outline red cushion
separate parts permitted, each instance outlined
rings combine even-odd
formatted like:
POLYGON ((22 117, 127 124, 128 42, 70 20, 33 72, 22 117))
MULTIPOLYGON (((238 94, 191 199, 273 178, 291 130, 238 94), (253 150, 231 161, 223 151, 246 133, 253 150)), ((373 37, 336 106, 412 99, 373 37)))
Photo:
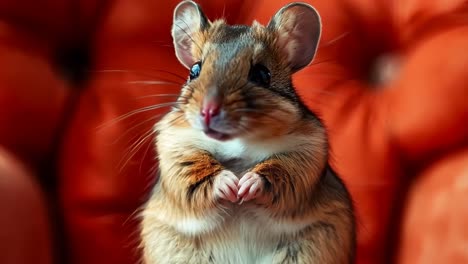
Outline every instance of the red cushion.
POLYGON ((468 148, 465 148, 454 152, 434 162, 422 172, 421 177, 414 181, 410 189, 409 198, 405 203, 404 216, 402 226, 402 233, 398 247, 398 263, 405 264, 446 263, 453 263, 457 264, 468 263, 468 256, 466 247, 468 240, 468 208, 467 204, 468 192, 468 148))
MULTIPOLYGON (((297 87, 310 107, 320 113, 329 129, 333 156, 332 163, 344 178, 350 188, 357 207, 359 228, 358 263, 380 263, 393 253, 388 251, 390 231, 397 231, 397 224, 390 221, 397 220, 396 194, 402 195, 401 177, 411 177, 427 160, 439 155, 444 155, 445 151, 466 141, 468 133, 468 111, 466 105, 468 94, 466 87, 468 75, 468 55, 464 51, 468 45, 468 21, 462 18, 468 14, 462 1, 408 1, 404 2, 356 1, 311 1, 321 14, 323 23, 323 36, 315 63, 295 76, 297 87), (402 57, 401 71, 395 81, 383 85, 371 86, 367 80, 369 72, 378 56, 387 54, 402 57)), ((256 7, 245 8, 247 20, 260 17, 264 23, 273 12, 287 1, 256 1, 256 7)))
MULTIPOLYGON (((8 0, 0 2, 0 14, 7 24, 0 24, 0 57, 5 65, 0 73, 0 84, 13 89, 0 89, 0 99, 6 113, 0 116, 0 124, 7 129, 0 129, 0 143, 33 160, 38 160, 49 151, 67 92, 54 67, 53 53, 60 47, 90 45, 92 58, 89 81, 84 86, 64 139, 59 162, 60 188, 72 263, 135 263, 138 259, 138 237, 136 216, 154 180, 155 159, 149 131, 158 117, 167 107, 136 113, 137 109, 172 101, 172 97, 153 96, 160 94, 176 94, 188 73, 176 62, 169 35, 173 8, 178 1, 130 0, 96 1, 25 1, 8 0), (150 83, 146 81, 164 81, 169 83, 150 83), (32 100, 32 94, 43 98, 32 100), (26 74, 14 73, 20 70, 26 74)), ((468 142, 468 112, 464 102, 468 97, 466 86, 468 56, 464 50, 468 43, 466 4, 462 1, 427 1, 315 0, 310 2, 321 12, 323 23, 323 36, 315 63, 293 77, 297 88, 309 107, 320 114, 329 130, 332 150, 332 164, 349 186, 357 207, 359 236, 358 263, 380 263, 395 252, 390 250, 389 238, 398 231, 399 215, 397 211, 406 197, 398 196, 407 180, 420 174, 421 170, 468 142), (368 77, 377 57, 387 52, 401 56, 402 68, 395 80, 384 85, 369 85, 368 77)), ((208 16, 213 18, 225 15, 230 23, 249 23, 255 18, 265 23, 285 1, 230 1, 200 1, 208 16)), ((414 259, 409 254, 403 253, 402 262, 414 259)), ((406 231, 404 227, 402 238, 409 242, 406 231)), ((421 195, 429 195, 422 186, 421 195)), ((413 240, 421 246, 425 240, 413 240)))
POLYGON ((35 178, 36 175, 26 168, 25 164, 6 149, 0 147, 0 207, 1 211, 0 218, 0 246, 1 250, 0 259, 0 263, 10 264, 27 264, 31 263, 42 264, 48 264, 52 263, 53 252, 52 247, 52 237, 50 233, 51 226, 50 225, 45 199, 35 178))
POLYGON ((58 135, 54 134, 57 128, 64 106, 67 93, 64 82, 58 79, 52 61, 52 54, 53 48, 43 39, 32 36, 27 30, 23 30, 19 25, 8 21, 0 21, 0 103, 1 107, 0 122, 0 145, 9 149, 31 164, 38 165, 42 162, 46 162, 45 158, 51 151, 54 140, 58 135))
MULTIPOLYGON (((295 76, 297 87, 309 106, 321 114, 330 131, 334 165, 349 185, 356 203, 359 220, 359 263, 378 263, 385 257, 390 223, 396 192, 407 160, 422 161, 429 152, 458 142, 465 132, 459 121, 467 115, 460 107, 461 98, 466 98, 466 91, 462 90, 464 68, 437 67, 447 58, 463 56, 460 51, 465 37, 457 27, 451 16, 436 21, 446 27, 430 27, 433 32, 423 29, 435 22, 430 19, 434 14, 441 16, 459 7, 442 5, 423 7, 424 3, 401 5, 400 9, 370 1, 348 2, 313 1, 323 18, 324 33, 316 64, 295 76), (365 79, 374 56, 386 51, 400 53, 405 59, 400 77, 381 91, 373 91, 365 79), (440 84, 449 87, 443 93, 453 99, 443 101, 451 107, 439 108, 440 84), (436 41, 448 38, 453 42, 451 48, 444 50, 436 41), (428 83, 427 72, 433 71, 432 80, 428 83), (430 109, 437 113, 424 116, 430 109), (431 57, 437 51, 444 56, 431 57), (449 140, 441 136, 449 134, 453 135, 449 140), (434 118, 443 125, 435 126, 434 118), (347 32, 343 38, 329 43, 347 32), (430 133, 420 133, 430 127, 430 133), (449 112, 441 114, 444 109, 449 112)), ((148 154, 150 140, 138 144, 138 138, 149 130, 159 110, 136 114, 122 120, 118 117, 141 107, 168 101, 170 98, 146 97, 146 101, 137 97, 162 93, 177 93, 179 87, 168 85, 139 85, 128 82, 158 80, 164 77, 181 84, 186 73, 174 58, 169 33, 171 13, 176 2, 132 1, 115 1, 97 34, 96 63, 94 69, 123 70, 96 74, 82 98, 78 114, 69 132, 62 165, 64 174, 63 190, 68 222, 72 235, 74 259, 88 263, 101 262, 110 258, 115 263, 125 263, 136 242, 135 222, 127 221, 144 199, 145 189, 151 182, 152 151, 148 154), (181 79, 156 70, 164 70, 181 75, 181 79), (95 129, 100 125, 105 125, 99 130, 95 129)), ((264 23, 284 2, 255 1, 244 5, 228 2, 224 11, 231 22, 249 22, 255 17, 264 23)), ((220 5, 214 1, 201 3, 211 17, 222 15, 220 5)))

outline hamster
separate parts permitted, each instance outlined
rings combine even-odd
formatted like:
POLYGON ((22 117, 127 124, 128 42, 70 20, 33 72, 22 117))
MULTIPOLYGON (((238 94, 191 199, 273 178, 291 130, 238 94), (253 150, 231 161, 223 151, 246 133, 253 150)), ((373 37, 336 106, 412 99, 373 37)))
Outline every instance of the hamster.
POLYGON ((189 71, 188 81, 183 86, 176 105, 155 125, 157 150, 159 162, 159 178, 141 214, 141 242, 143 262, 147 264, 192 263, 248 264, 267 263, 341 264, 353 263, 356 243, 354 210, 350 195, 344 184, 328 164, 328 147, 326 130, 318 117, 304 106, 293 87, 291 75, 310 64, 316 52, 321 33, 321 18, 313 7, 304 3, 291 3, 280 9, 266 26, 254 21, 251 26, 226 24, 223 20, 209 21, 199 5, 191 1, 182 1, 174 10, 172 33, 176 57, 189 71))

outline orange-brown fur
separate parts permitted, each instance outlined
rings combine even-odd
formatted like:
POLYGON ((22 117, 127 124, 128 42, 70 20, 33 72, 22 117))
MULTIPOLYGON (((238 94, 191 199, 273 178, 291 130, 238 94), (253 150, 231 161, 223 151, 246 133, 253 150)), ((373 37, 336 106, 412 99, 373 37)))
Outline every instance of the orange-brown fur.
POLYGON ((327 164, 328 150, 326 131, 319 119, 305 109, 296 94, 283 96, 264 88, 249 84, 243 76, 248 76, 250 65, 261 62, 271 70, 271 82, 278 87, 291 87, 291 71, 287 57, 276 43, 279 37, 276 33, 255 22, 246 35, 235 36, 228 34, 229 26, 222 20, 211 22, 206 30, 197 31, 192 37, 191 53, 195 61, 203 61, 202 72, 198 78, 186 84, 182 89, 179 105, 165 116, 156 126, 157 136, 156 144, 159 157, 160 179, 144 210, 141 235, 145 263, 257 263, 243 257, 250 255, 260 263, 351 263, 354 255, 355 233, 352 203, 344 185, 332 172, 327 164), (226 113, 226 120, 242 128, 236 131, 235 136, 241 139, 240 143, 219 143, 209 139, 202 132, 192 127, 201 110, 204 98, 214 94, 219 98, 226 113), (260 176, 263 182, 261 193, 255 199, 239 204, 220 199, 214 189, 227 173, 233 173, 239 178, 249 172, 253 172, 260 176), (239 49, 234 57, 226 59, 221 46, 234 40, 238 43, 232 47, 239 49), (254 104, 256 108, 249 111, 238 111, 249 108, 251 98, 255 99, 254 104))
MULTIPOLYGON (((204 59, 204 75, 201 75, 197 83, 193 84, 194 88, 189 90, 184 90, 181 94, 185 97, 191 97, 186 105, 181 106, 184 111, 188 111, 196 113, 200 111, 201 103, 205 94, 209 93, 214 80, 212 76, 217 76, 220 74, 218 69, 214 68, 215 61, 221 56, 213 43, 222 43, 227 38, 221 34, 228 25, 222 20, 218 20, 212 23, 208 31, 198 32, 193 39, 195 44, 192 48, 193 57, 197 60, 204 59)), ((247 74, 251 61, 263 61, 272 68, 271 70, 276 73, 275 78, 277 82, 286 82, 291 74, 288 68, 285 56, 273 45, 266 48, 268 52, 256 50, 249 47, 245 49, 235 58, 230 63, 229 70, 222 75, 224 79, 217 87, 224 87, 224 91, 220 90, 220 96, 225 97, 224 102, 225 107, 232 110, 245 107, 245 103, 241 100, 240 90, 235 93, 230 93, 228 90, 230 85, 239 85, 236 79, 239 74, 247 74)), ((262 90, 258 89, 254 95, 258 103, 264 106, 264 111, 274 110, 274 108, 283 108, 274 113, 276 118, 272 118, 271 115, 265 115, 253 113, 249 113, 249 117, 261 128, 265 128, 265 131, 256 131, 259 135, 264 137, 281 135, 285 133, 285 130, 295 125, 297 118, 292 118, 297 110, 284 100, 262 90)), ((252 24, 252 38, 258 43, 274 43, 276 37, 263 26, 255 22, 252 24)), ((238 115, 245 114, 240 112, 231 111, 227 111, 232 119, 239 119, 238 115)))

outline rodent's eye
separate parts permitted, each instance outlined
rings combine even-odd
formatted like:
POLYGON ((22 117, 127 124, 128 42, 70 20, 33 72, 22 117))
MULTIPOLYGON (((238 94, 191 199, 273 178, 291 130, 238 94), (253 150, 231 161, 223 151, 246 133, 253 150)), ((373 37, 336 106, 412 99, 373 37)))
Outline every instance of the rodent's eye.
POLYGON ((267 67, 261 64, 256 64, 252 66, 251 67, 248 78, 251 82, 255 83, 263 87, 269 87, 270 85, 271 74, 267 67))
POLYGON ((201 62, 199 62, 201 61, 197 62, 192 66, 190 70, 190 74, 189 76, 190 80, 196 79, 200 74, 201 70, 201 62))

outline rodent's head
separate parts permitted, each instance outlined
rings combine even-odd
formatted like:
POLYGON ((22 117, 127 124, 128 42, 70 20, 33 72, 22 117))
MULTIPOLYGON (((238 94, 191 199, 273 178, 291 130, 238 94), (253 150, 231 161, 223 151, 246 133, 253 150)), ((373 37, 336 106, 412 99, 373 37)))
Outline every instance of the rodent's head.
POLYGON ((238 137, 249 138, 262 138, 286 134, 304 116, 304 109, 292 85, 291 75, 309 64, 315 55, 321 32, 320 16, 312 6, 302 3, 295 3, 284 6, 273 17, 266 27, 254 22, 252 26, 236 25, 227 25, 223 20, 209 21, 203 13, 199 5, 191 1, 183 1, 175 8, 172 32, 177 59, 190 71, 189 79, 183 88, 179 99, 180 109, 191 126, 205 132, 208 136, 220 140, 225 140, 238 137))

